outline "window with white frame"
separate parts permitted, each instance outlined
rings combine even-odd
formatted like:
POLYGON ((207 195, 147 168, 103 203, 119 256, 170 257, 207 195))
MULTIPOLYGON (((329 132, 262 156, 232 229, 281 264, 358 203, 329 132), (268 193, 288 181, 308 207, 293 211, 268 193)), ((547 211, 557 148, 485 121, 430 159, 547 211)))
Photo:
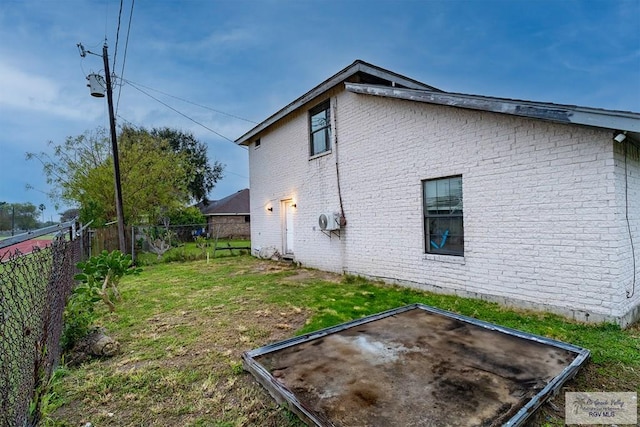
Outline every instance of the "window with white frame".
POLYGON ((426 253, 460 256, 464 255, 463 197, 462 188, 462 176, 448 177, 423 181, 423 197, 425 248, 426 253))
POLYGON ((310 146, 310 156, 314 156, 330 150, 331 145, 330 104, 328 100, 327 101, 315 107, 309 111, 310 146))

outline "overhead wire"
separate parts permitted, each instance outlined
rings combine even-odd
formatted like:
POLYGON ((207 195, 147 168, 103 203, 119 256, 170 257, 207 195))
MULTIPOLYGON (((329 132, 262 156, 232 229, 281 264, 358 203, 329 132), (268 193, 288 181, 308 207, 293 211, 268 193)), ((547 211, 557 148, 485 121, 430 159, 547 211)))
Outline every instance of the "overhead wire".
MULTIPOLYGON (((172 95, 147 86, 124 79, 124 71, 126 60, 134 6, 136 0, 132 0, 130 12, 124 51, 120 75, 119 77, 120 81, 116 106, 116 116, 133 127, 137 127, 131 122, 118 114, 118 109, 123 83, 127 83, 137 90, 184 117, 207 130, 224 139, 235 144, 235 141, 210 128, 139 88, 142 87, 196 106, 203 108, 234 118, 256 124, 257 122, 238 116, 231 114, 172 95)), ((113 63, 113 69, 116 68, 117 55, 119 43, 119 37, 121 22, 121 18, 123 7, 123 0, 121 0, 119 12, 113 63)), ((246 176, 227 170, 225 172, 239 177, 249 179, 246 176)), ((106 39, 106 21, 105 23, 105 41, 106 39)), ((248 147, 241 146, 244 150, 248 147)))
POLYGON ((108 39, 107 38, 108 19, 109 13, 109 2, 107 1, 105 1, 105 17, 104 36, 104 40, 108 39))
MULTIPOLYGON (((116 116, 120 117, 118 113, 123 83, 127 83, 137 90, 168 108, 207 130, 224 139, 235 144, 233 140, 212 129, 205 125, 141 89, 141 87, 179 100, 183 102, 187 103, 225 115, 236 119, 245 121, 253 124, 257 124, 257 122, 235 115, 231 114, 200 104, 188 100, 141 84, 124 79, 124 71, 126 60, 134 6, 136 0, 132 0, 129 18, 127 33, 121 70, 119 78, 120 81, 118 90, 118 94, 115 111, 116 116)), ((112 68, 116 69, 118 47, 119 45, 119 36, 121 25, 121 20, 124 0, 121 0, 118 17, 118 22, 116 34, 116 40, 112 68)), ((105 23, 105 43, 106 41, 106 21, 105 23)), ((117 77, 114 74, 114 81, 117 77)), ((242 148, 247 149, 247 147, 241 146, 242 148)))
POLYGON ((138 126, 133 123, 122 116, 120 114, 116 113, 116 116, 124 122, 131 127, 136 128, 140 128, 140 126, 138 126))
POLYGON ((117 55, 119 42, 119 37, 121 21, 121 18, 123 6, 123 0, 120 0, 120 4, 118 16, 118 21, 116 34, 116 38, 114 54, 113 59, 112 69, 115 70, 116 66, 117 55))
MULTIPOLYGON (((131 127, 137 129, 144 129, 144 127, 135 124, 125 118, 119 114, 117 114, 118 119, 119 118, 131 127)), ((242 178, 249 179, 249 177, 224 169, 224 173, 228 173, 242 178)))
POLYGON ((142 84, 130 81, 131 80, 121 79, 126 83, 130 83, 161 94, 181 101, 187 103, 218 113, 223 115, 254 124, 258 124, 258 122, 222 111, 200 104, 194 102, 159 90, 146 86, 142 84))
MULTIPOLYGON (((125 46, 122 64, 120 78, 122 81, 124 74, 124 70, 126 62, 128 47, 129 38, 131 27, 132 17, 135 1, 136 0, 132 0, 130 12, 126 38, 125 42, 125 46)), ((122 84, 119 84, 118 95, 116 105, 116 112, 117 114, 122 88, 122 84)))
MULTIPOLYGON (((140 88, 135 84, 127 80, 122 80, 124 81, 135 89, 158 102, 168 108, 187 119, 209 131, 213 133, 223 139, 232 143, 237 146, 235 143, 235 141, 227 137, 205 125, 173 107, 164 102, 145 91, 140 88)), ((239 146, 245 149, 247 149, 247 146, 239 146)))

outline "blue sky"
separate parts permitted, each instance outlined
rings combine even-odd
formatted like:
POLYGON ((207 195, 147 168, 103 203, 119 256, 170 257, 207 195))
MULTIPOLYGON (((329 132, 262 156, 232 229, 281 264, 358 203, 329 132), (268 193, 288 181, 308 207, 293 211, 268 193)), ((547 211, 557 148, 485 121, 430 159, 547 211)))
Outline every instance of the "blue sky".
POLYGON ((108 127, 107 100, 90 97, 85 75, 102 71, 102 58, 89 55, 82 60, 75 45, 80 41, 87 49, 100 53, 106 36, 114 72, 204 126, 200 126, 125 83, 119 89, 118 121, 146 127, 166 126, 191 131, 208 146, 209 157, 226 165, 225 177, 209 196, 215 200, 248 186, 248 159, 246 150, 231 143, 254 125, 235 116, 259 122, 358 58, 447 91, 640 112, 640 0, 595 1, 365 0, 182 0, 137 0, 134 5, 125 62, 125 44, 132 0, 123 0, 118 49, 114 59, 120 0, 3 0, 0 4, 0 202, 46 204, 45 218, 58 219, 53 203, 42 193, 48 190, 40 164, 25 159, 25 152, 49 151, 48 141, 60 144, 66 138, 100 126, 108 127))

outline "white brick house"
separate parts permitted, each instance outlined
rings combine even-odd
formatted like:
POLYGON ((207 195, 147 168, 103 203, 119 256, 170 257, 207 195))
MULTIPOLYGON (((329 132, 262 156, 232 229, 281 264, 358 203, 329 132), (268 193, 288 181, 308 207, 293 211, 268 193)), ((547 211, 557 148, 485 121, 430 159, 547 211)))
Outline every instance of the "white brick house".
POLYGON ((251 211, 251 236, 253 248, 277 248, 303 265, 329 271, 360 275, 429 290, 481 298, 519 306, 556 312, 583 321, 612 321, 625 326, 640 317, 640 165, 640 114, 572 106, 447 93, 408 78, 358 60, 247 132, 235 142, 248 146, 250 165, 251 211), (342 224, 335 230, 330 230, 334 214, 342 224), (320 215, 329 213, 329 226, 319 222, 320 215), (614 141, 616 135, 626 136, 622 142, 614 141))

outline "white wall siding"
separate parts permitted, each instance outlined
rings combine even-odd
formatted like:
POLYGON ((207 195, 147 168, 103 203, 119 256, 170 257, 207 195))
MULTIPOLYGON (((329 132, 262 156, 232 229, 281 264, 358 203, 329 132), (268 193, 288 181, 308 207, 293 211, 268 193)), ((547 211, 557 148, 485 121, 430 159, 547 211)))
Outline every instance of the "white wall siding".
MULTIPOLYGON (((638 302, 639 289, 631 300, 625 294, 633 275, 623 203, 624 156, 618 147, 614 153, 611 132, 502 115, 336 91, 331 98, 335 141, 331 153, 309 160, 307 113, 302 110, 261 137, 261 148, 249 147, 251 177, 252 245, 282 247, 281 200, 293 198, 298 206, 295 215, 295 259, 304 265, 325 270, 375 277, 416 287, 487 298, 534 308, 545 308, 584 320, 601 321, 623 316, 638 302), (423 221, 422 180, 452 176, 463 176, 465 257, 425 255, 423 221), (336 154, 338 159, 346 228, 329 236, 319 230, 317 218, 324 211, 340 211, 336 173, 336 154)), ((638 151, 634 159, 627 157, 630 209, 637 244, 640 209, 638 151)), ((636 245, 636 258, 640 260, 640 243, 636 245)))

